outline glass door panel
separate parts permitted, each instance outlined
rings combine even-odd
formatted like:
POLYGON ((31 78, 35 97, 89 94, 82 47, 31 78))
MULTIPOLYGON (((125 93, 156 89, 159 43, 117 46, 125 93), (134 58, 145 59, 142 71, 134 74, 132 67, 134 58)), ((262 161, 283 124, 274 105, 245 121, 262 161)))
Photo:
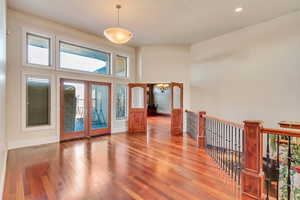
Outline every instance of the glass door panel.
POLYGON ((131 87, 132 93, 132 106, 130 107, 135 108, 144 108, 144 103, 145 105, 144 98, 144 88, 142 87, 133 87, 132 89, 131 87))
POLYGON ((90 135, 97 134, 102 134, 110 132, 110 84, 104 83, 91 83, 90 86, 90 108, 89 119, 90 123, 89 132, 90 135))
POLYGON ((108 126, 108 86, 96 85, 92 85, 92 110, 92 128, 93 130, 103 128, 107 128, 108 126))
POLYGON ((85 131, 87 126, 86 111, 87 106, 86 103, 86 93, 85 82, 76 81, 68 80, 62 80, 61 94, 62 112, 61 116, 62 120, 61 129, 62 127, 61 135, 61 139, 63 140, 77 138, 85 136, 85 131))
POLYGON ((181 88, 178 86, 174 86, 173 89, 173 109, 180 109, 181 107, 181 88))
POLYGON ((172 92, 172 104, 171 123, 171 133, 174 135, 182 134, 183 130, 183 84, 181 83, 173 83, 171 84, 172 92))
POLYGON ((97 135, 110 133, 111 129, 111 84, 109 83, 103 83, 87 81, 81 81, 65 79, 61 79, 61 141, 84 137, 87 136, 97 135))

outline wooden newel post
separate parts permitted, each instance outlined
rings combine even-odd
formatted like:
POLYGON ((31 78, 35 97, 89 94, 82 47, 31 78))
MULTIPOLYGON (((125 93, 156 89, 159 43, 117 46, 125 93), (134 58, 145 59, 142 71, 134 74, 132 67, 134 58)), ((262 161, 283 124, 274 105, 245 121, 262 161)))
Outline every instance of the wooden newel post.
POLYGON ((206 113, 205 111, 201 111, 200 113, 199 111, 199 132, 198 141, 199 147, 204 149, 205 147, 205 119, 206 113))
POLYGON ((263 143, 263 135, 261 131, 262 129, 262 121, 244 121, 244 164, 242 172, 242 180, 241 184, 242 194, 242 200, 262 200, 263 198, 264 178, 264 174, 262 169, 263 165, 262 153, 263 143))

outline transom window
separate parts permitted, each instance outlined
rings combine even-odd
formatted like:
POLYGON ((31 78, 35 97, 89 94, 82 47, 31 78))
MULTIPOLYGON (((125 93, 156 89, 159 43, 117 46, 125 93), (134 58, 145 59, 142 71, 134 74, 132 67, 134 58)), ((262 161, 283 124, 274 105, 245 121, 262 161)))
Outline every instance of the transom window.
POLYGON ((84 47, 72 44, 66 42, 60 41, 59 44, 60 66, 61 68, 68 69, 83 71, 90 72, 107 75, 110 74, 110 69, 111 61, 110 63, 111 58, 111 54, 109 53, 84 47))
POLYGON ((115 76, 118 77, 122 77, 126 78, 128 76, 127 72, 128 68, 128 58, 124 56, 116 55, 116 59, 115 62, 116 60, 115 71, 116 71, 115 76))
POLYGON ((33 34, 31 33, 26 33, 26 49, 27 47, 26 56, 26 60, 27 64, 40 65, 45 66, 49 66, 51 65, 50 60, 51 60, 50 49, 50 38, 33 34))

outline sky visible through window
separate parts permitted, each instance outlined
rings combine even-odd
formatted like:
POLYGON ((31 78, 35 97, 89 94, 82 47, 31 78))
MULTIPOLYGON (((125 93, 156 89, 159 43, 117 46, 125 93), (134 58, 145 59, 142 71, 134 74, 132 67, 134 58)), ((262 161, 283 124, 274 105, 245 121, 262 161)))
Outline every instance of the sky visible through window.
POLYGON ((60 67, 68 69, 79 70, 81 71, 94 72, 101 74, 109 74, 110 72, 110 54, 96 50, 83 47, 63 42, 60 42, 60 67))
POLYGON ((50 40, 51 39, 39 36, 27 33, 27 63, 32 64, 44 65, 49 66, 50 64, 50 40))

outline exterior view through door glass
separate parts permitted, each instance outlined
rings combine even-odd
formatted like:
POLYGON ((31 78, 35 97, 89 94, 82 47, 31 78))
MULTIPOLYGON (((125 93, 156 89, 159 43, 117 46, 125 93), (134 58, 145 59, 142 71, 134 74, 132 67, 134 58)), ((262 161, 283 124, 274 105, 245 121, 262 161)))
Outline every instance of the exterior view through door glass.
POLYGON ((129 105, 128 126, 128 131, 131 133, 142 132, 146 132, 147 130, 147 107, 146 102, 147 95, 146 97, 147 84, 129 84, 129 105))
POLYGON ((66 140, 85 137, 86 136, 97 135, 101 134, 110 133, 111 129, 110 120, 111 115, 110 110, 111 99, 110 97, 111 91, 111 87, 110 83, 103 83, 84 81, 73 80, 65 79, 61 79, 61 141, 66 140))
POLYGON ((87 96, 86 86, 85 82, 72 80, 62 80, 61 83, 61 136, 61 140, 65 140, 77 138, 84 137, 87 126, 86 109, 87 109, 86 94, 87 96))
POLYGON ((90 123, 89 124, 89 133, 90 135, 94 135, 110 133, 110 117, 111 119, 110 112, 110 104, 111 98, 110 100, 111 92, 111 85, 108 83, 103 83, 91 82, 89 85, 90 92, 89 93, 89 107, 90 105, 89 119, 90 123))
POLYGON ((181 83, 171 83, 172 100, 172 104, 171 123, 171 133, 175 135, 182 134, 183 130, 183 84, 181 83))

